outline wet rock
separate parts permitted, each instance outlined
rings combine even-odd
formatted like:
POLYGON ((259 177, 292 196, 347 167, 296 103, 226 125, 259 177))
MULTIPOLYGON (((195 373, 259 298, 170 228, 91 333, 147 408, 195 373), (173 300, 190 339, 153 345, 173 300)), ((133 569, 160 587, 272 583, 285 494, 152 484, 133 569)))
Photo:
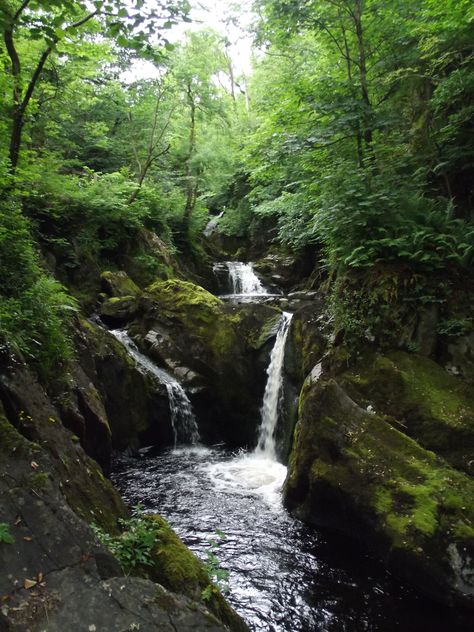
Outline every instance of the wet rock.
MULTIPOLYGON (((363 381, 365 373, 354 368, 350 374, 332 379, 318 371, 317 379, 307 381, 301 394, 299 416, 285 489, 286 504, 301 518, 315 524, 338 529, 358 538, 375 551, 394 572, 434 598, 454 604, 474 605, 474 481, 466 474, 457 470, 403 432, 404 428, 395 418, 382 414, 381 401, 389 392, 381 393, 378 402, 372 405, 356 401, 345 390, 358 374, 363 381)), ((374 366, 374 377, 381 370, 374 366)))
MULTIPOLYGON (((199 595, 197 601, 173 593, 148 579, 137 577, 125 577, 116 559, 98 542, 90 528, 76 514, 65 500, 63 474, 49 450, 22 437, 8 421, 0 404, 0 515, 13 541, 0 542, 0 587, 1 603, 0 626, 2 630, 41 632, 62 632, 73 629, 79 632, 138 630, 152 632, 159 630, 174 632, 198 631, 217 632, 228 630, 245 632, 249 629, 221 597, 222 604, 221 621, 209 611, 199 595)), ((168 528, 167 542, 171 542, 173 536, 188 556, 195 558, 168 528)), ((169 582, 164 572, 162 579, 169 582)))
POLYGON ((296 287, 301 287, 301 281, 310 275, 313 270, 315 263, 315 254, 313 249, 309 248, 296 255, 291 253, 280 251, 269 253, 263 258, 258 260, 254 265, 256 271, 264 277, 269 283, 286 291, 290 291, 296 287))
POLYGON ((445 458, 452 465, 469 473, 474 473, 474 395, 470 386, 450 375, 441 367, 430 359, 418 355, 401 352, 393 352, 384 356, 377 354, 371 354, 353 369, 344 373, 341 378, 346 389, 353 399, 365 408, 370 405, 374 410, 393 417, 400 430, 417 440, 421 445, 445 458))
POLYGON ((111 327, 121 327, 133 320, 139 310, 139 304, 137 298, 133 296, 122 296, 120 297, 113 297, 103 302, 100 307, 100 316, 104 323, 111 327))
POLYGON ((79 319, 75 339, 79 364, 100 395, 104 406, 111 431, 112 447, 119 450, 130 448, 136 449, 142 444, 173 445, 173 434, 170 417, 168 395, 165 386, 158 383, 139 370, 136 363, 117 339, 102 327, 84 319, 79 319))
POLYGON ((124 506, 118 494, 104 475, 98 463, 86 455, 80 444, 80 439, 64 427, 58 409, 54 406, 27 366, 21 365, 6 373, 0 371, 0 399, 10 422, 20 430, 22 435, 45 450, 54 464, 57 480, 61 485, 67 502, 77 515, 90 522, 94 521, 110 529, 114 530, 117 517, 125 516, 124 506))
POLYGON ((470 384, 474 384, 474 333, 468 332, 459 336, 444 336, 440 358, 447 371, 453 375, 461 377, 470 384))
POLYGON ((171 370, 176 366, 183 367, 192 372, 193 385, 199 392, 192 400, 201 423, 200 429, 207 440, 223 440, 233 445, 252 444, 256 438, 260 406, 264 389, 269 350, 268 342, 275 333, 279 312, 271 307, 246 305, 240 306, 227 305, 201 287, 188 282, 175 280, 164 282, 158 282, 146 289, 141 300, 142 318, 134 323, 131 332, 135 340, 155 361, 171 370))

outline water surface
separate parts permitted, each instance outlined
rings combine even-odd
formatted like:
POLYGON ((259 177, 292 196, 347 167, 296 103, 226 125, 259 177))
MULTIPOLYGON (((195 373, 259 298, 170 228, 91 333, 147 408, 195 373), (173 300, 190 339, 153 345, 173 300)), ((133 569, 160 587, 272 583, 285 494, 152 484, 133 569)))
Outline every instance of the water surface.
POLYGON ((216 552, 221 564, 230 574, 228 600, 254 631, 277 632, 454 632, 468 628, 454 621, 452 612, 419 596, 410 589, 402 586, 374 560, 346 538, 316 530, 291 517, 281 505, 280 487, 287 471, 283 465, 254 454, 233 454, 220 448, 195 447, 144 453, 139 458, 121 457, 115 464, 114 480, 130 505, 143 504, 146 510, 158 512, 165 517, 188 546, 204 561, 211 540, 216 539, 216 530, 222 530, 226 535, 216 552))

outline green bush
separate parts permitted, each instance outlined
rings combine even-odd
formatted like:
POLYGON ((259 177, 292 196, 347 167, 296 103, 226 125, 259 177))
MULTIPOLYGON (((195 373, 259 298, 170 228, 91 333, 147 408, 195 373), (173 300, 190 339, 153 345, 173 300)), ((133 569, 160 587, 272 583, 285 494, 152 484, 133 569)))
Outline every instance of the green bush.
POLYGON ((28 221, 24 218, 18 205, 11 201, 3 201, 0 210, 0 258, 2 269, 0 280, 0 332, 7 341, 16 346, 37 369, 41 378, 45 378, 56 373, 72 355, 72 347, 68 332, 67 322, 70 312, 75 309, 75 303, 63 287, 42 269, 30 233, 28 221))
POLYGON ((379 263, 406 263, 416 270, 426 273, 451 267, 468 268, 474 263, 474 224, 453 218, 451 203, 444 199, 433 200, 423 195, 416 183, 400 185, 399 178, 393 180, 385 175, 375 176, 366 170, 351 171, 341 168, 326 178, 322 187, 312 229, 324 244, 328 262, 338 270, 352 268, 367 268, 379 263))

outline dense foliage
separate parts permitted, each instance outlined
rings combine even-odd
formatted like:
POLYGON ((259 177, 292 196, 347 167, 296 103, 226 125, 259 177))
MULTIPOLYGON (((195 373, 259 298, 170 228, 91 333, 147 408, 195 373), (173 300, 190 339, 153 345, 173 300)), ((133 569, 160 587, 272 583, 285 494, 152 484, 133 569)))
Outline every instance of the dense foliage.
POLYGON ((0 86, 6 97, 0 108, 1 232, 0 332, 47 370, 68 356, 68 332, 62 323, 72 304, 51 272, 87 305, 89 290, 103 268, 124 267, 141 283, 173 274, 173 256, 195 257, 208 212, 226 211, 219 221, 220 232, 248 243, 266 241, 297 252, 310 248, 329 281, 339 328, 354 334, 393 326, 381 314, 396 314, 399 324, 406 322, 408 310, 439 304, 447 321, 463 276, 472 275, 474 253, 473 206, 474 154, 474 10, 469 0, 306 0, 255 0, 255 36, 261 47, 251 79, 236 76, 226 39, 211 30, 192 31, 173 47, 166 40, 167 29, 187 17, 189 3, 183 0, 144 1, 0 0, 0 86), (141 79, 142 68, 154 69, 141 79))
POLYGON ((357 336, 378 324, 392 344, 393 323, 381 317, 382 312, 393 313, 402 305, 399 327, 415 311, 435 302, 448 313, 460 278, 472 275, 474 260, 473 190, 474 174, 474 14, 472 3, 461 1, 312 0, 303 3, 290 0, 259 0, 258 38, 266 44, 267 54, 258 62, 252 81, 253 127, 241 156, 253 190, 247 195, 253 209, 253 231, 273 217, 277 241, 295 251, 311 245, 319 250, 330 277, 338 327, 357 336), (383 286, 389 278, 390 292, 383 286))

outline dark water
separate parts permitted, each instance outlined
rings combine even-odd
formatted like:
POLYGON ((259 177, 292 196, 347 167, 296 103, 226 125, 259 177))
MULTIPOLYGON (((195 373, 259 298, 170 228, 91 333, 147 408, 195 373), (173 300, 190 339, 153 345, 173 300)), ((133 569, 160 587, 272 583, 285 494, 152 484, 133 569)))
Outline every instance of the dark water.
POLYGON ((222 567, 230 572, 228 600, 254 630, 269 632, 452 632, 469 629, 454 620, 452 612, 428 601, 397 582, 376 562, 343 537, 320 532, 292 518, 282 507, 278 489, 285 474, 284 466, 249 455, 234 455, 218 448, 189 448, 144 455, 138 458, 122 457, 115 463, 114 481, 130 505, 143 504, 147 510, 157 511, 166 518, 188 546, 202 559, 206 558, 210 540, 216 539, 216 530, 222 530, 227 536, 220 543, 216 553, 222 567))

